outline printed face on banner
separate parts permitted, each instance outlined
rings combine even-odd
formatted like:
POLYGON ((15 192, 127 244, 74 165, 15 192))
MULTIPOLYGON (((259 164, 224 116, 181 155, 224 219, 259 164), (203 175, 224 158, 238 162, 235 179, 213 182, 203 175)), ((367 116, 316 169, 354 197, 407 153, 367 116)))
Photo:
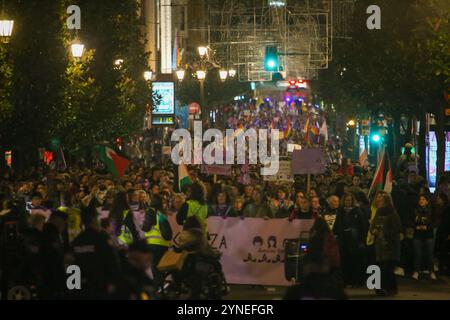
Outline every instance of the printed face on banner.
MULTIPOLYGON (((265 220, 261 218, 247 218, 243 220, 236 218, 209 217, 208 221, 209 243, 212 248, 219 250, 222 254, 221 261, 224 273, 228 283, 233 284, 276 285, 284 286, 290 284, 285 278, 284 264, 285 254, 284 248, 287 241, 293 239, 298 239, 301 232, 310 230, 314 220, 295 220, 290 222, 286 219, 277 219, 265 220)), ((178 237, 182 227, 176 223, 175 214, 168 217, 174 234, 173 244, 178 244, 178 237)))

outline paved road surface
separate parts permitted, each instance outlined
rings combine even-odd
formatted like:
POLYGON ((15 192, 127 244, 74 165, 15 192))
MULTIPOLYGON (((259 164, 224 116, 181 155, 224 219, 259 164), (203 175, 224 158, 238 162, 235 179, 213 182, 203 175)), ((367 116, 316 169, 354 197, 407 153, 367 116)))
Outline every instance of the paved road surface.
MULTIPOLYGON (((347 294, 351 300, 450 300, 450 278, 441 278, 437 281, 425 280, 413 281, 415 280, 401 278, 399 281, 399 294, 394 297, 389 297, 385 298, 376 296, 373 292, 365 288, 358 288, 346 289, 347 294)), ((243 285, 232 285, 230 288, 230 292, 226 299, 227 300, 243 300, 247 299, 256 300, 277 300, 281 299, 286 288, 282 287, 267 287, 243 285)))

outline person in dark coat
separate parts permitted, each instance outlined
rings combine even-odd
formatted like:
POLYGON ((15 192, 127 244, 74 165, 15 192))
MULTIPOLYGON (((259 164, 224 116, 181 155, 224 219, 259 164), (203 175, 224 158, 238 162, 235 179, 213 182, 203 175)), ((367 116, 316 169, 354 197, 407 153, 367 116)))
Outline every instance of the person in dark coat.
POLYGON ((219 216, 223 218, 235 216, 233 215, 234 211, 233 208, 230 203, 230 200, 228 195, 224 190, 220 190, 217 194, 215 198, 214 204, 211 205, 209 209, 209 216, 219 216))
POLYGON ((381 289, 376 291, 378 295, 396 295, 398 291, 397 283, 394 271, 400 259, 400 245, 401 221, 392 203, 391 197, 385 192, 378 192, 375 202, 377 210, 373 221, 370 227, 369 231, 375 238, 375 243, 376 259, 381 271, 381 289))
POLYGON ((342 269, 345 285, 360 286, 363 282, 365 272, 364 268, 365 264, 365 244, 368 226, 367 220, 365 215, 357 205, 355 198, 351 193, 346 193, 342 199, 341 206, 338 211, 333 231, 336 236, 340 251, 342 269))
POLYGON ((412 276, 414 280, 419 280, 419 273, 422 269, 428 271, 432 280, 436 280, 437 279, 433 269, 434 238, 434 230, 432 218, 432 212, 428 197, 422 194, 419 198, 418 205, 415 211, 414 217, 411 222, 411 226, 414 230, 414 236, 413 240, 414 248, 414 272, 412 276))
POLYGON ((450 203, 448 198, 445 193, 440 193, 436 199, 436 203, 440 212, 440 221, 439 226, 437 231, 436 244, 436 252, 438 257, 439 263, 439 268, 441 273, 445 275, 450 275, 450 203))
POLYGON ((114 283, 118 279, 120 272, 120 266, 118 253, 113 244, 108 234, 101 229, 98 220, 98 214, 93 206, 82 209, 82 220, 85 230, 78 235, 72 243, 70 250, 74 258, 74 264, 80 267, 81 271, 81 290, 74 290, 75 297, 86 299, 104 299, 109 295, 113 294, 115 290, 114 283))
POLYGON ((330 267, 327 259, 322 254, 313 254, 309 253, 305 258, 304 271, 304 276, 303 280, 300 284, 289 287, 284 296, 284 300, 346 300, 347 298, 344 290, 335 277, 330 272, 330 267))
POLYGON ((42 264, 42 286, 39 291, 42 298, 45 299, 58 299, 62 298, 66 288, 66 274, 64 264, 64 260, 66 245, 63 240, 67 227, 67 214, 61 211, 54 211, 51 215, 49 221, 44 225, 42 233, 42 239, 40 251, 42 264))
POLYGON ((130 245, 128 249, 127 259, 123 262, 123 268, 118 279, 115 283, 115 291, 107 297, 110 299, 129 300, 155 300, 159 299, 157 292, 157 287, 147 272, 151 268, 153 255, 150 247, 145 240, 141 240, 130 245))
POLYGON ((312 212, 310 206, 310 201, 305 197, 300 197, 296 199, 296 204, 291 207, 289 216, 289 220, 291 221, 295 219, 297 219, 308 220, 313 218, 312 212))

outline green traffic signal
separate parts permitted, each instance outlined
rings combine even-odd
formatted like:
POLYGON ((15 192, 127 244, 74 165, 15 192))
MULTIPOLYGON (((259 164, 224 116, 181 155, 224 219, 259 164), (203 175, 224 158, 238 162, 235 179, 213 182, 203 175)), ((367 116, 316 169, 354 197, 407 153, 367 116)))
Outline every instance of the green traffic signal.
POLYGON ((381 136, 378 134, 373 134, 372 137, 372 141, 376 143, 379 143, 381 140, 381 136))
POLYGON ((279 70, 279 61, 278 48, 275 46, 267 46, 266 48, 264 62, 264 68, 266 71, 273 72, 278 72, 279 70))

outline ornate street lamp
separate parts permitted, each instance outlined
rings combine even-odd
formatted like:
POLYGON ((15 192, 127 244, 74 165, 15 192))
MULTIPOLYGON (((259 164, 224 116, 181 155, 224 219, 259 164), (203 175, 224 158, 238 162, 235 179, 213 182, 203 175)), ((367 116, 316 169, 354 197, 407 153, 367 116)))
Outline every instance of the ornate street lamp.
POLYGON ((2 38, 3 42, 8 42, 12 34, 14 23, 14 21, 5 19, 2 18, 0 21, 0 37, 2 38))
POLYGON ((206 76, 206 71, 202 70, 198 70, 197 72, 196 70, 197 79, 201 81, 205 80, 206 76))
POLYGON ((185 70, 181 69, 180 69, 176 71, 176 75, 179 82, 180 80, 180 82, 184 80, 185 74, 185 70))
POLYGON ((228 71, 224 70, 220 70, 219 73, 220 80, 223 82, 225 82, 228 76, 228 71))
POLYGON ((122 66, 124 62, 124 60, 122 59, 118 59, 114 61, 114 64, 117 69, 120 69, 122 66))
POLYGON ((198 46, 198 51, 201 58, 204 58, 206 55, 208 51, 208 48, 204 46, 200 46, 199 48, 198 46))
POLYGON ((232 70, 231 68, 228 72, 228 75, 232 78, 234 78, 235 77, 237 72, 236 71, 236 70, 232 68, 232 70))
POLYGON ((77 41, 71 45, 71 50, 72 56, 76 59, 81 59, 81 56, 82 58, 84 52, 85 46, 77 41))
POLYGON ((153 71, 149 70, 147 71, 145 71, 144 74, 144 79, 149 82, 150 81, 152 80, 153 76, 153 71))
POLYGON ((2 0, 2 10, 0 16, 0 37, 2 41, 6 43, 10 41, 9 40, 12 34, 14 23, 14 21, 8 18, 5 13, 5 5, 4 0, 2 0))

